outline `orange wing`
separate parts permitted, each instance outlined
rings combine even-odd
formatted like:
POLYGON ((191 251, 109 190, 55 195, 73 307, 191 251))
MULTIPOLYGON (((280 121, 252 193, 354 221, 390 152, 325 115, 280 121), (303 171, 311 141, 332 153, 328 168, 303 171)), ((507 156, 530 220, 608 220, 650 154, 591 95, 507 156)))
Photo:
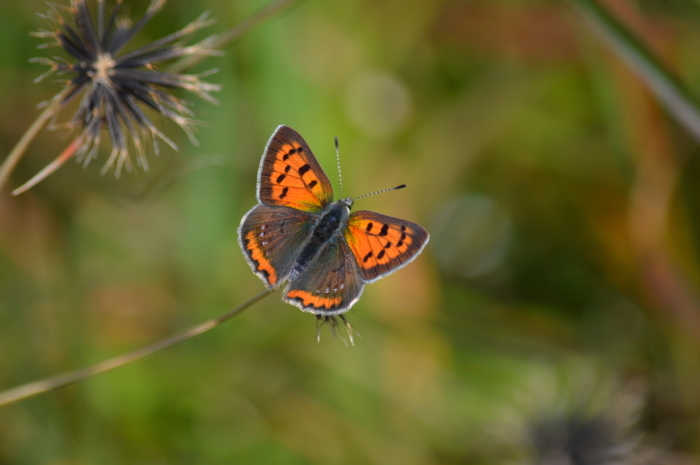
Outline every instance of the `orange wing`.
POLYGON ((264 152, 258 175, 258 199, 261 203, 272 206, 285 206, 308 212, 319 212, 333 200, 333 194, 331 184, 305 141, 295 130, 283 125, 278 127, 269 140, 264 152))
POLYGON ((429 239, 429 234, 423 227, 411 222, 368 211, 358 211, 350 215, 344 235, 356 259, 363 281, 368 283, 373 282, 399 269, 409 263, 423 250, 429 239))

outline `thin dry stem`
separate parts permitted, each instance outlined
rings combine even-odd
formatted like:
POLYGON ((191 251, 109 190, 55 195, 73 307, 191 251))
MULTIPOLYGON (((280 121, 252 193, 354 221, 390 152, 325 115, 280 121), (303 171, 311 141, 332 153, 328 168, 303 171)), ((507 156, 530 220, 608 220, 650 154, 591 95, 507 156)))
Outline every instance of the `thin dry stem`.
MULTIPOLYGON (((207 49, 220 49, 232 43, 239 38, 270 17, 298 2, 298 0, 279 0, 268 4, 252 16, 215 38, 207 44, 207 49)), ((173 72, 180 72, 190 68, 196 65, 205 59, 206 55, 190 55, 173 64, 168 71, 173 72)))
POLYGON ((0 393, 0 408, 51 391, 55 390, 132 363, 191 339, 216 327, 232 318, 270 294, 272 290, 265 291, 236 307, 219 316, 150 345, 96 364, 89 367, 77 370, 53 377, 23 385, 0 393))
POLYGON ((52 162, 29 180, 19 187, 12 191, 12 195, 15 196, 24 192, 33 187, 58 169, 67 161, 74 156, 76 152, 83 142, 84 138, 82 136, 78 136, 67 148, 52 162))
POLYGON ((29 145, 37 135, 48 123, 56 114, 61 107, 60 103, 67 89, 57 95, 49 105, 38 117, 20 139, 3 163, 0 167, 0 190, 4 186, 12 172, 25 153, 29 145))

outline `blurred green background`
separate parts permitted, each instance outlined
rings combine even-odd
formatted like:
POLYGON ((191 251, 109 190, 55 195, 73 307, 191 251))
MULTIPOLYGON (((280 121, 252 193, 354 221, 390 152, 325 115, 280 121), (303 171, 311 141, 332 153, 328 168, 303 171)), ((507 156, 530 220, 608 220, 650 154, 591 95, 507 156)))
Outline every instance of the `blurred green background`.
MULTIPOLYGON (((664 111, 641 81, 596 37, 567 1, 511 0, 305 0, 260 25, 218 57, 210 58, 195 71, 221 70, 206 80, 223 85, 218 107, 192 97, 200 122, 197 148, 173 124, 161 126, 182 148, 150 157, 151 171, 117 179, 99 174, 106 152, 85 169, 72 161, 31 191, 18 197, 0 193, 0 390, 81 367, 147 344, 216 315, 264 290, 241 256, 235 232, 241 217, 255 202, 256 171, 265 142, 278 124, 287 124, 304 135, 338 191, 333 138, 339 135, 345 195, 359 195, 406 182, 408 189, 359 200, 356 206, 415 221, 432 232, 431 243, 413 265, 369 287, 347 317, 363 336, 350 348, 324 331, 319 344, 314 338, 315 320, 273 295, 214 331, 134 365, 0 410, 0 464, 548 464, 694 464, 700 454, 700 157, 697 142, 664 111)), ((27 34, 46 26, 35 14, 46 9, 41 0, 5 0, 0 3, 0 152, 5 156, 39 113, 35 106, 61 89, 53 80, 31 83, 46 69, 28 59, 62 54, 59 49, 35 50, 42 41, 27 34)), ((616 17, 638 35, 700 95, 700 2, 674 0, 612 0, 605 2, 616 17)), ((265 6, 265 1, 171 0, 133 43, 141 45, 178 29, 208 9, 218 22, 198 37, 227 30, 265 6)), ((59 132, 43 131, 12 175, 10 188, 20 185, 53 159, 71 139, 59 132)), ((124 0, 131 17, 142 15, 147 0, 124 0)))

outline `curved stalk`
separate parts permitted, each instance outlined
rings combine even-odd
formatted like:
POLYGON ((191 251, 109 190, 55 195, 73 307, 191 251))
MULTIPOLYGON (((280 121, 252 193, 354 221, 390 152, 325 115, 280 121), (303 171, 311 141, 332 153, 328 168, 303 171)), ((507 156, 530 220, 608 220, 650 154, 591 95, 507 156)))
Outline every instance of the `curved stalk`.
POLYGON ((37 135, 48 123, 55 115, 60 108, 60 103, 65 90, 55 97, 50 105, 42 112, 20 139, 0 167, 0 190, 4 186, 12 172, 25 153, 29 145, 37 135))
POLYGON ((57 158, 29 180, 19 187, 12 191, 12 195, 15 196, 20 194, 28 190, 40 182, 54 172, 73 156, 83 142, 84 138, 79 135, 57 158))
POLYGON ((247 301, 217 317, 144 347, 122 355, 104 361, 91 366, 23 385, 0 393, 0 408, 42 394, 61 388, 132 363, 193 338, 210 330, 229 320, 270 294, 272 290, 266 290, 247 301))
MULTIPOLYGON (((208 44, 207 48, 214 50, 220 49, 232 43, 239 38, 267 19, 297 2, 299 0, 279 0, 266 5, 256 13, 217 37, 208 44)), ((170 72, 181 72, 194 66, 204 60, 208 56, 204 55, 190 55, 173 64, 169 69, 170 72)))

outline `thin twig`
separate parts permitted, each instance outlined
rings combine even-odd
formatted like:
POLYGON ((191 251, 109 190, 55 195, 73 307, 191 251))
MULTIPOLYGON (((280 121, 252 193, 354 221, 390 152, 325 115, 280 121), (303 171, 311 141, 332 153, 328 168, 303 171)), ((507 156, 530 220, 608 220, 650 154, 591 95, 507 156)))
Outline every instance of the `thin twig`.
MULTIPOLYGON (((217 37, 211 43, 207 44, 207 48, 215 50, 221 49, 227 46, 251 30, 256 26, 272 16, 296 3, 299 0, 277 0, 279 1, 269 3, 256 13, 242 22, 217 37)), ((180 72, 189 69, 204 60, 208 56, 204 55, 190 55, 175 63, 169 69, 170 72, 180 72)))
POLYGON ((0 393, 0 408, 54 390, 58 389, 137 361, 200 335, 216 327, 237 315, 270 294, 272 290, 266 290, 253 298, 217 317, 145 347, 133 351, 96 364, 89 367, 77 370, 53 377, 23 385, 0 393))
POLYGON ((77 151, 84 140, 84 136, 77 136, 57 158, 29 180, 19 187, 12 191, 12 195, 15 196, 20 194, 28 190, 43 180, 58 169, 67 161, 74 156, 77 151))
POLYGON ((15 167, 25 153, 29 145, 37 135, 48 123, 60 108, 63 95, 68 89, 65 89, 57 95, 49 105, 38 117, 21 138, 0 167, 0 190, 4 186, 15 167))

